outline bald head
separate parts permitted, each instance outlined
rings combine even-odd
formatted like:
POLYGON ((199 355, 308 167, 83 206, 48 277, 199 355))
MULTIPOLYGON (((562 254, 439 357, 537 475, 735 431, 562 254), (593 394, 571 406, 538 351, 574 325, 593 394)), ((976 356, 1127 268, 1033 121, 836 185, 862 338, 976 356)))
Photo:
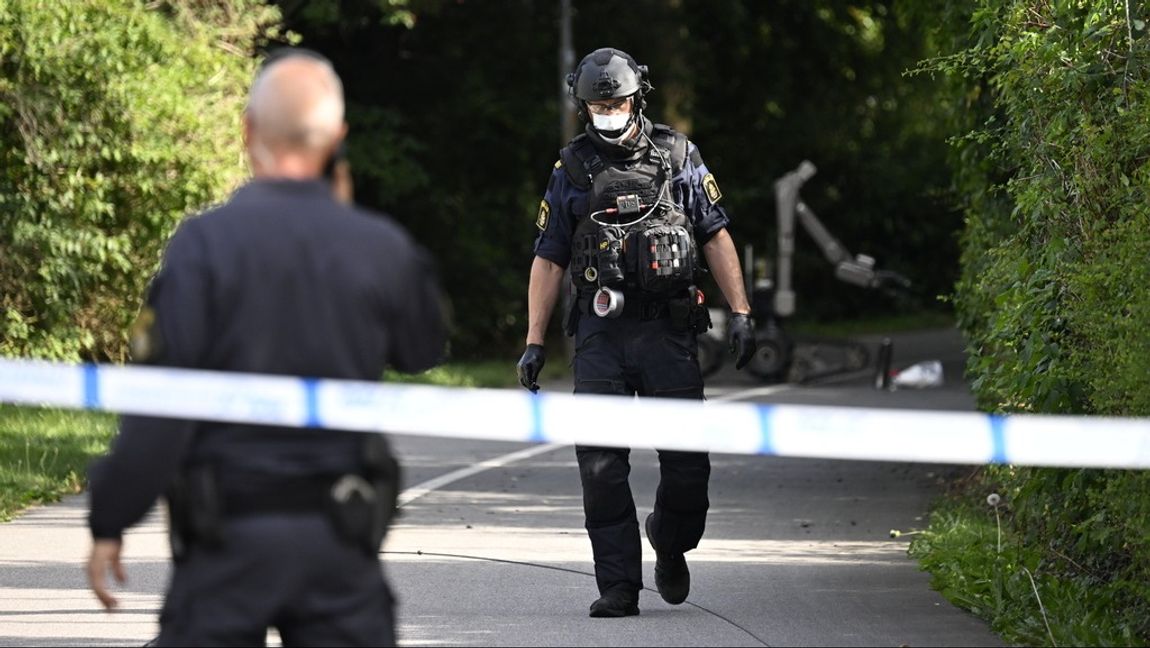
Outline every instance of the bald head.
POLYGON ((317 161, 321 167, 345 133, 342 83, 329 63, 310 56, 288 55, 269 64, 260 71, 251 88, 246 114, 248 146, 256 166, 265 168, 274 164, 273 158, 291 157, 317 161))

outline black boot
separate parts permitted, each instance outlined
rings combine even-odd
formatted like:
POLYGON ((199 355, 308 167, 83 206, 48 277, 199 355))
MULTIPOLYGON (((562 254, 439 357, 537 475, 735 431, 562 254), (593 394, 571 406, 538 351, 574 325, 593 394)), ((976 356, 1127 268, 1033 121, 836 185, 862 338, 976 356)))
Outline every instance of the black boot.
POLYGON ((598 618, 610 618, 636 615, 640 613, 637 603, 638 593, 622 588, 614 588, 603 593, 601 597, 591 604, 589 617, 598 618))
POLYGON ((645 524, 646 533, 649 541, 656 552, 655 581, 657 589, 664 601, 673 605, 681 604, 687 599, 690 588, 690 573, 683 553, 670 553, 660 551, 655 542, 652 526, 654 513, 650 513, 646 519, 645 524))

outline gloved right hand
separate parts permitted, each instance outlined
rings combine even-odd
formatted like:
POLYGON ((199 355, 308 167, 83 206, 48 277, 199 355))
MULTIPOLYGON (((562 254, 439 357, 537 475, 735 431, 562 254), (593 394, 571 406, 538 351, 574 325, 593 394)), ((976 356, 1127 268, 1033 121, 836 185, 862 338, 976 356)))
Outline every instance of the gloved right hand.
POLYGON ((742 369, 753 357, 757 349, 754 328, 754 324, 749 315, 740 313, 733 313, 728 323, 730 351, 736 356, 735 369, 742 369))
POLYGON ((517 364, 517 372, 520 384, 534 393, 539 390, 538 379, 539 375, 545 363, 545 354, 543 345, 535 344, 528 344, 524 353, 517 364))

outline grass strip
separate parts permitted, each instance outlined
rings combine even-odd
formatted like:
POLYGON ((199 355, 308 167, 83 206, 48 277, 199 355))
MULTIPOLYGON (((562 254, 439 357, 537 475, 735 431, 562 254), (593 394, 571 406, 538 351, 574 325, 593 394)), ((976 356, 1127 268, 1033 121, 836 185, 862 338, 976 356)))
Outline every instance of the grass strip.
POLYGON ((0 521, 10 520, 16 513, 30 506, 58 501, 62 496, 81 492, 85 484, 87 467, 91 460, 105 452, 114 430, 115 416, 101 413, 0 405, 0 521))
POLYGON ((989 492, 982 492, 977 485, 966 484, 960 491, 940 499, 932 510, 929 526, 915 537, 910 546, 910 556, 932 575, 931 585, 953 604, 989 622, 991 629, 1012 645, 1039 646, 1147 646, 1146 638, 1138 635, 1144 619, 1136 618, 1136 609, 1129 605, 1129 592, 1140 584, 1112 582, 1068 568, 1064 556, 1028 542, 1013 526, 1009 502, 1002 501, 994 507, 988 503, 989 492))

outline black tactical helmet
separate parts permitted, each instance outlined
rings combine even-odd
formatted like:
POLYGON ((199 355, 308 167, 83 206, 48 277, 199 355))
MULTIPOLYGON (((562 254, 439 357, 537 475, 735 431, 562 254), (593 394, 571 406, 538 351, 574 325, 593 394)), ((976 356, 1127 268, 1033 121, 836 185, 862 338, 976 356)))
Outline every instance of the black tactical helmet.
POLYGON ((583 58, 572 73, 568 74, 567 79, 570 94, 575 98, 581 116, 585 117, 584 102, 588 101, 628 97, 636 94, 636 108, 640 110, 645 107, 643 97, 652 87, 647 78, 648 66, 641 66, 628 53, 612 48, 602 48, 594 51, 583 58))

